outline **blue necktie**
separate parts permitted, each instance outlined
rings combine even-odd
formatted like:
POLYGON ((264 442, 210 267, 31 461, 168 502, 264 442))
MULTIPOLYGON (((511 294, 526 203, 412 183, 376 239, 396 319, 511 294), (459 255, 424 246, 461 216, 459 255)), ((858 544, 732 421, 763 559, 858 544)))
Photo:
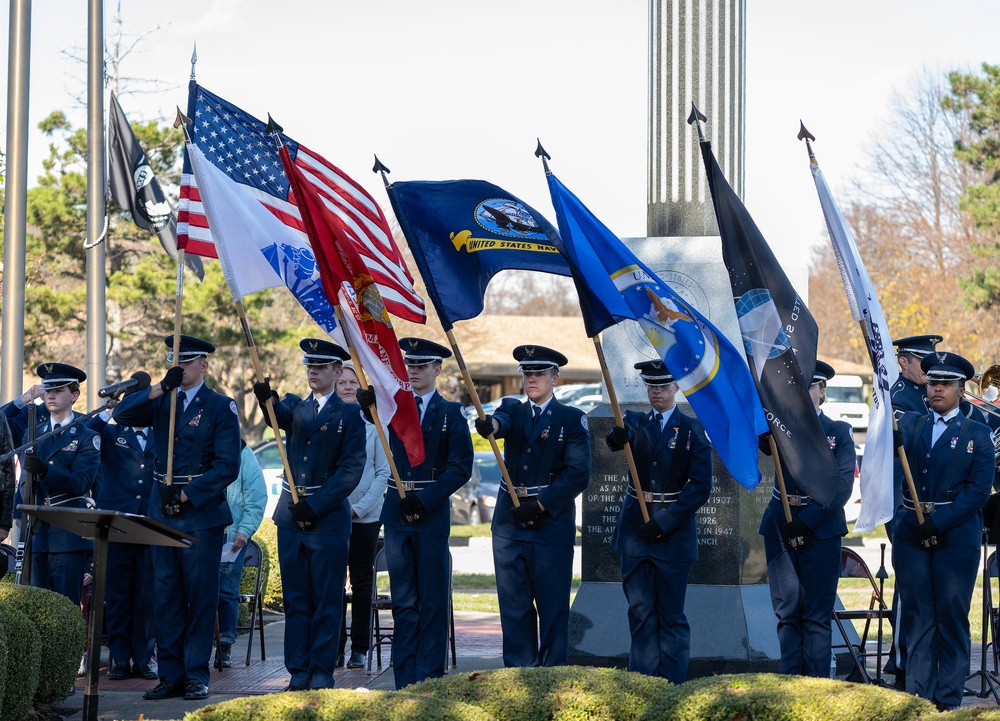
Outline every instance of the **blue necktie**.
POLYGON ((661 434, 662 427, 662 423, 663 417, 661 412, 655 412, 653 422, 654 423, 652 431, 653 431, 653 441, 655 445, 658 442, 661 434))
POLYGON ((179 412, 183 413, 186 408, 186 392, 178 389, 177 394, 177 407, 179 412))

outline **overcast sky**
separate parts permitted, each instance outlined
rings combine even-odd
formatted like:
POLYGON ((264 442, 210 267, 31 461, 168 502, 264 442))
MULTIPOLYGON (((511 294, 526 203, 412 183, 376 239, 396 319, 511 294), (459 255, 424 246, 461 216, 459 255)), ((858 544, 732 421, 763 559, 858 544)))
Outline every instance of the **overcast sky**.
MULTIPOLYGON (((553 157, 552 170, 620 237, 646 235, 647 0, 507 0, 501 3, 472 0, 382 0, 367 2, 336 0, 171 0, 121 0, 125 29, 133 35, 155 29, 123 66, 124 75, 165 80, 174 87, 157 95, 137 95, 122 87, 121 104, 132 121, 173 116, 174 105, 185 106, 192 44, 198 42, 197 80, 208 89, 262 118, 270 112, 292 137, 331 160, 368 187, 391 215, 380 180, 370 172, 373 152, 393 171, 392 179, 484 178, 504 187, 554 219, 541 168, 532 154, 538 136, 553 157)), ((835 2, 746 1, 746 205, 781 259, 787 266, 806 263, 810 247, 827 240, 804 149, 795 139, 801 117, 815 136, 820 163, 835 193, 857 174, 875 134, 883 131, 893 93, 904 92, 921 69, 976 69, 983 60, 995 62, 1000 3, 959 0, 839 0, 835 2)), ((30 120, 32 128, 53 109, 68 109, 85 91, 83 67, 60 54, 61 50, 85 51, 88 3, 81 0, 45 0, 33 3, 30 120)), ((40 171, 47 141, 33 129, 29 155, 31 185, 40 171)), ((78 108, 71 119, 82 126, 86 114, 78 108)), ((107 32, 117 4, 108 2, 107 32)))

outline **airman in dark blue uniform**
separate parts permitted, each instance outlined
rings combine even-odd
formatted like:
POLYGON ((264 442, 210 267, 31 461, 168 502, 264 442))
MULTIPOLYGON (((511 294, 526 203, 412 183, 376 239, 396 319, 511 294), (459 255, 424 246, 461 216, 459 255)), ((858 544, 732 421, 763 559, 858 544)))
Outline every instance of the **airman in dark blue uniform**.
MULTIPOLYGON (((95 432, 80 424, 37 444, 32 451, 25 454, 24 470, 35 474, 37 501, 44 505, 65 508, 85 508, 94 506, 92 496, 97 480, 100 465, 101 439, 95 432)), ((84 575, 88 567, 88 555, 93 549, 92 542, 72 533, 38 520, 33 520, 31 555, 31 584, 66 595, 75 605, 81 602, 84 575)), ((28 405, 39 395, 43 396, 44 406, 38 409, 35 437, 41 436, 82 415, 71 410, 80 395, 80 385, 86 378, 85 372, 70 365, 58 363, 43 363, 35 370, 43 382, 3 407, 17 445, 26 437, 28 419, 28 405)))
MULTIPOLYGON (((821 677, 829 676, 831 652, 831 625, 841 564, 841 538, 848 532, 844 510, 853 490, 856 460, 851 424, 829 419, 819 408, 825 399, 826 382, 835 375, 834 368, 818 360, 809 390, 830 449, 837 462, 839 481, 830 506, 824 506, 801 492, 798 480, 781 465, 793 521, 786 522, 778 489, 773 490, 772 498, 763 516, 759 532, 764 538, 772 605, 778 621, 777 631, 780 649, 779 673, 821 677)), ((771 448, 762 444, 762 449, 769 453, 771 448)))
POLYGON ((505 439, 504 458, 519 500, 517 509, 506 491, 499 494, 492 523, 493 551, 503 638, 503 659, 506 667, 563 665, 567 662, 569 606, 576 527, 575 499, 588 485, 592 460, 586 416, 579 409, 562 405, 552 393, 559 380, 559 368, 568 362, 563 353, 541 346, 519 346, 512 352, 522 374, 527 402, 505 399, 493 415, 476 421, 477 432, 486 438, 491 434, 505 439))
POLYGON ((960 414, 959 405, 965 382, 974 376, 973 364, 956 354, 933 352, 924 357, 920 365, 927 377, 930 414, 906 413, 897 421, 919 498, 913 500, 906 489, 892 521, 893 539, 893 563, 901 596, 902 619, 907 641, 906 690, 936 703, 941 710, 958 707, 962 703, 964 682, 970 666, 970 630, 968 616, 978 571, 984 523, 981 510, 990 496, 994 470, 994 450, 989 428, 960 414), (925 518, 922 525, 916 520, 915 502, 919 502, 925 518))
MULTIPOLYGON (((152 596, 153 588, 152 552, 149 546, 129 543, 111 543, 107 552, 107 576, 105 602, 105 624, 111 660, 108 675, 109 680, 119 680, 135 676, 150 680, 157 678, 157 670, 149 664, 154 651, 152 596)), ((99 509, 149 516, 149 503, 154 481, 156 450, 151 427, 132 427, 111 423, 107 413, 102 413, 88 424, 102 439, 102 474, 96 501, 99 509)), ((135 391, 140 392, 149 386, 148 374, 145 385, 135 391)))
POLYGON ((332 688, 337 659, 350 536, 352 528, 349 496, 359 482, 366 460, 364 420, 357 405, 344 403, 334 392, 343 361, 351 357, 344 349, 326 340, 307 338, 300 343, 311 392, 305 399, 290 393, 278 402, 267 381, 254 384, 254 393, 262 404, 269 398, 275 398, 274 409, 279 429, 284 430, 288 460, 299 501, 293 504, 286 480, 273 517, 278 532, 278 552, 282 577, 285 620, 284 647, 285 665, 291 676, 287 690, 332 688))
POLYGON ((166 362, 172 363, 176 354, 179 365, 172 366, 158 384, 125 397, 113 412, 113 419, 122 426, 151 427, 157 452, 149 508, 150 517, 196 537, 190 548, 153 546, 153 609, 160 684, 144 694, 144 698, 154 700, 181 696, 190 701, 208 697, 209 666, 219 591, 220 560, 225 527, 233 522, 226 497, 226 487, 236 479, 239 471, 240 429, 235 402, 206 386, 203 378, 208 369, 208 355, 216 349, 209 341, 181 335, 179 348, 173 349, 173 335, 163 339, 170 350, 166 362), (171 484, 165 483, 169 442, 171 394, 177 388, 177 396, 171 484))
POLYGON ((390 429, 390 448, 406 494, 403 500, 391 483, 382 509, 386 554, 393 604, 393 662, 396 689, 424 680, 443 676, 447 657, 450 572, 450 496, 468 481, 472 473, 473 447, 461 404, 443 399, 435 389, 435 380, 441 371, 443 359, 453 356, 449 349, 431 341, 418 338, 404 338, 399 341, 420 416, 426 460, 418 466, 411 466, 401 439, 390 429))
POLYGON ((625 427, 614 426, 605 440, 612 451, 621 451, 626 440, 631 444, 650 521, 644 523, 633 481, 629 481, 618 523, 612 536, 612 545, 621 555, 622 584, 629 606, 628 614, 631 639, 628 670, 663 677, 678 685, 686 680, 690 646, 690 628, 683 610, 690 569, 697 558, 696 512, 709 498, 712 485, 712 447, 699 421, 682 413, 674 404, 678 387, 672 375, 660 360, 636 363, 653 409, 647 413, 625 412, 625 427))

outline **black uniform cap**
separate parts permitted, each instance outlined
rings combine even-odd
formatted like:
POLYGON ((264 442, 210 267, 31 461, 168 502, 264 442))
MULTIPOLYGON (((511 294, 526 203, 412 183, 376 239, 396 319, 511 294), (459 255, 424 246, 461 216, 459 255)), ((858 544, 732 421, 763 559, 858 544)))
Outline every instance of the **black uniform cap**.
POLYGON ((350 358, 350 353, 333 342, 321 339, 307 338, 300 341, 300 347, 304 352, 302 363, 306 365, 325 365, 333 363, 341 364, 350 358))
POLYGON ((672 374, 660 360, 650 360, 635 363, 633 367, 640 371, 640 376, 646 385, 651 386, 657 386, 668 385, 674 382, 674 378, 672 374))
POLYGON ((53 390, 67 386, 75 382, 79 383, 86 380, 86 373, 82 370, 71 365, 60 363, 42 363, 36 369, 36 373, 43 381, 42 385, 44 390, 53 390))
POLYGON ((921 362, 921 369, 926 375, 929 381, 949 381, 953 380, 964 381, 970 380, 976 374, 972 363, 957 354, 949 352, 935 352, 924 357, 921 362))
MULTIPOLYGON (((188 362, 199 357, 206 357, 216 350, 215 346, 209 342, 192 336, 180 335, 179 360, 180 363, 188 362)), ((168 363, 174 363, 174 359, 172 350, 174 338, 172 334, 164 337, 164 343, 171 350, 167 355, 166 359, 168 363)))
POLYGON ((830 365, 817 359, 815 369, 811 379, 811 384, 814 384, 831 380, 836 374, 835 369, 830 365))
POLYGON ((399 340, 399 345, 403 352, 404 363, 408 366, 420 366, 435 363, 439 363, 453 355, 451 350, 441 344, 425 339, 414 337, 406 337, 399 340))
POLYGON ((523 345, 513 349, 513 358, 519 362, 518 372, 537 372, 552 368, 558 368, 567 364, 568 360, 564 355, 550 348, 534 345, 523 345))
POLYGON ((908 353, 916 356, 922 358, 928 354, 934 352, 936 345, 944 340, 941 335, 919 335, 906 337, 891 341, 897 350, 897 355, 904 353, 908 353))

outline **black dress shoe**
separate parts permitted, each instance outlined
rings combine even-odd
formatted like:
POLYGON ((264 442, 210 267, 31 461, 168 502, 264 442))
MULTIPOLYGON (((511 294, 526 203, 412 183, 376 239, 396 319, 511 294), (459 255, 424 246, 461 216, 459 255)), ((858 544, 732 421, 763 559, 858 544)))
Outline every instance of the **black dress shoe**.
POLYGON ((345 663, 345 653, 341 653, 337 655, 336 664, 336 668, 340 668, 344 667, 345 663))
POLYGON ((158 672, 153 668, 148 667, 144 669, 135 669, 135 676, 140 677, 145 680, 158 680, 158 672))
POLYGON ((163 681, 156 686, 143 694, 143 698, 147 700, 159 700, 177 697, 185 695, 185 689, 181 685, 163 681))
POLYGON ((193 681, 187 683, 184 689, 183 696, 184 700, 201 700, 209 698, 209 692, 206 685, 193 681))
POLYGON ((114 663, 108 673, 109 680, 123 680, 131 676, 131 670, 128 663, 114 663))
POLYGON ((305 688, 294 686, 290 684, 283 688, 281 692, 294 692, 307 690, 305 688))
POLYGON ((364 668, 367 660, 366 653, 361 651, 352 651, 350 659, 347 663, 347 669, 357 669, 364 668))

